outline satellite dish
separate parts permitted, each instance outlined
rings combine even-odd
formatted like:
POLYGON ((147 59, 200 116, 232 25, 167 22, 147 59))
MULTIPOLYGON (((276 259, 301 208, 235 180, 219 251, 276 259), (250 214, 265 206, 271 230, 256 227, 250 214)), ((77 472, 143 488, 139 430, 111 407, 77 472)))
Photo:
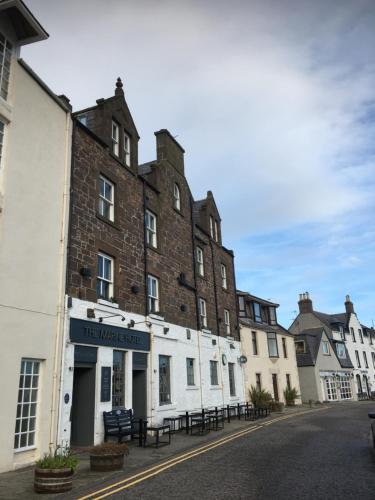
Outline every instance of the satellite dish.
POLYGON ((240 356, 239 360, 240 364, 244 364, 247 363, 247 357, 243 355, 241 356, 240 356))

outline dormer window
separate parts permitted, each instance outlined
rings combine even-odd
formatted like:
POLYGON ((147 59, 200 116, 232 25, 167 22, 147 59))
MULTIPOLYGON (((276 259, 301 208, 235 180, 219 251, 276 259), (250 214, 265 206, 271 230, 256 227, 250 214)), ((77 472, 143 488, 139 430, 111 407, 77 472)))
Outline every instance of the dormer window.
POLYGON ((269 307, 269 312, 270 324, 275 325, 276 325, 277 321, 276 316, 276 312, 275 307, 269 307))
POLYGON ((221 280, 222 288, 226 290, 227 288, 227 270, 225 265, 223 264, 221 264, 221 280))
POLYGON ((7 100, 8 94, 8 89, 10 77, 10 70, 12 50, 12 46, 6 38, 0 33, 0 96, 5 100, 7 100))
POLYGON ((174 187, 174 208, 179 211, 181 210, 181 202, 180 189, 179 187, 175 182, 174 187))
POLYGON ((295 341, 295 344, 296 354, 305 354, 306 352, 305 341, 303 340, 299 340, 301 341, 295 341))
POLYGON ((112 151, 114 155, 119 156, 119 125, 114 121, 112 121, 112 151))
POLYGON ((245 300, 243 296, 239 296, 238 298, 239 302, 239 316, 241 317, 245 317, 246 315, 245 304, 245 300))
POLYGON ((214 238, 214 220, 212 216, 210 216, 210 232, 211 238, 214 238))
POLYGON ((254 320, 257 322, 262 323, 261 308, 260 304, 256 302, 253 303, 254 320))
POLYGON ((126 166, 130 166, 130 138, 126 132, 124 132, 123 137, 123 141, 124 157, 124 161, 126 166))

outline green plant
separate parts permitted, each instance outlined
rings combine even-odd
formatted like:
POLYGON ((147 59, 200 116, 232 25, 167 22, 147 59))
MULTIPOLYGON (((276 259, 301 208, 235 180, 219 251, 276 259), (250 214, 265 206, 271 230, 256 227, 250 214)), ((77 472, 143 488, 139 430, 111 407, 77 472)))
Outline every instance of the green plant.
POLYGON ((123 443, 119 444, 115 443, 101 443, 101 444, 94 446, 90 448, 90 453, 94 455, 104 455, 119 454, 123 454, 128 455, 129 453, 129 449, 127 445, 128 444, 123 443))
POLYGON ((272 399, 272 395, 267 391, 263 389, 259 389, 254 386, 251 386, 249 393, 250 400, 253 404, 253 405, 258 407, 261 406, 265 406, 269 405, 269 404, 272 399))
POLYGON ((272 401, 269 402, 268 405, 270 409, 270 411, 281 412, 284 410, 284 403, 277 401, 272 400, 272 401))
POLYGON ((286 403, 288 406, 292 406, 295 404, 295 400, 299 398, 300 397, 296 388, 288 388, 287 386, 283 392, 286 403))
POLYGON ((58 446, 54 454, 45 454, 44 457, 36 462, 36 467, 43 469, 55 469, 68 468, 74 471, 77 466, 79 461, 76 457, 72 456, 70 448, 58 446))

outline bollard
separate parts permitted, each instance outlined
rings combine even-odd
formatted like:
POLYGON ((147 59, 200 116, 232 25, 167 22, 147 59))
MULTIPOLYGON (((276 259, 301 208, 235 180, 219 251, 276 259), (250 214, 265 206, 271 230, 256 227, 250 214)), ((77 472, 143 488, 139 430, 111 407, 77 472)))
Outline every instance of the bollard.
POLYGON ((310 399, 309 402, 310 409, 312 409, 313 405, 313 401, 314 400, 310 399))

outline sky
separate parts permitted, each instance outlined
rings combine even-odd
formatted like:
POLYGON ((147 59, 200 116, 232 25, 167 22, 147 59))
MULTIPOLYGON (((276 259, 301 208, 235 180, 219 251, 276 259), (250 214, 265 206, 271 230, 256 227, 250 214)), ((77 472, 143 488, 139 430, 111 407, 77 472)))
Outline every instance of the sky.
POLYGON ((350 294, 360 321, 371 326, 375 315, 375 0, 234 0, 230 2, 219 0, 80 0, 25 0, 28 6, 50 35, 49 40, 23 47, 22 56, 56 93, 68 95, 75 110, 94 105, 97 98, 113 96, 116 78, 120 76, 124 83, 125 96, 140 135, 139 162, 151 161, 156 157, 154 132, 166 127, 185 149, 185 171, 195 199, 204 198, 208 189, 213 191, 222 219, 223 244, 235 252, 237 288, 280 304, 278 311, 279 322, 288 327, 298 312, 298 294, 309 291, 315 310, 330 313, 344 312, 345 294, 350 294))

